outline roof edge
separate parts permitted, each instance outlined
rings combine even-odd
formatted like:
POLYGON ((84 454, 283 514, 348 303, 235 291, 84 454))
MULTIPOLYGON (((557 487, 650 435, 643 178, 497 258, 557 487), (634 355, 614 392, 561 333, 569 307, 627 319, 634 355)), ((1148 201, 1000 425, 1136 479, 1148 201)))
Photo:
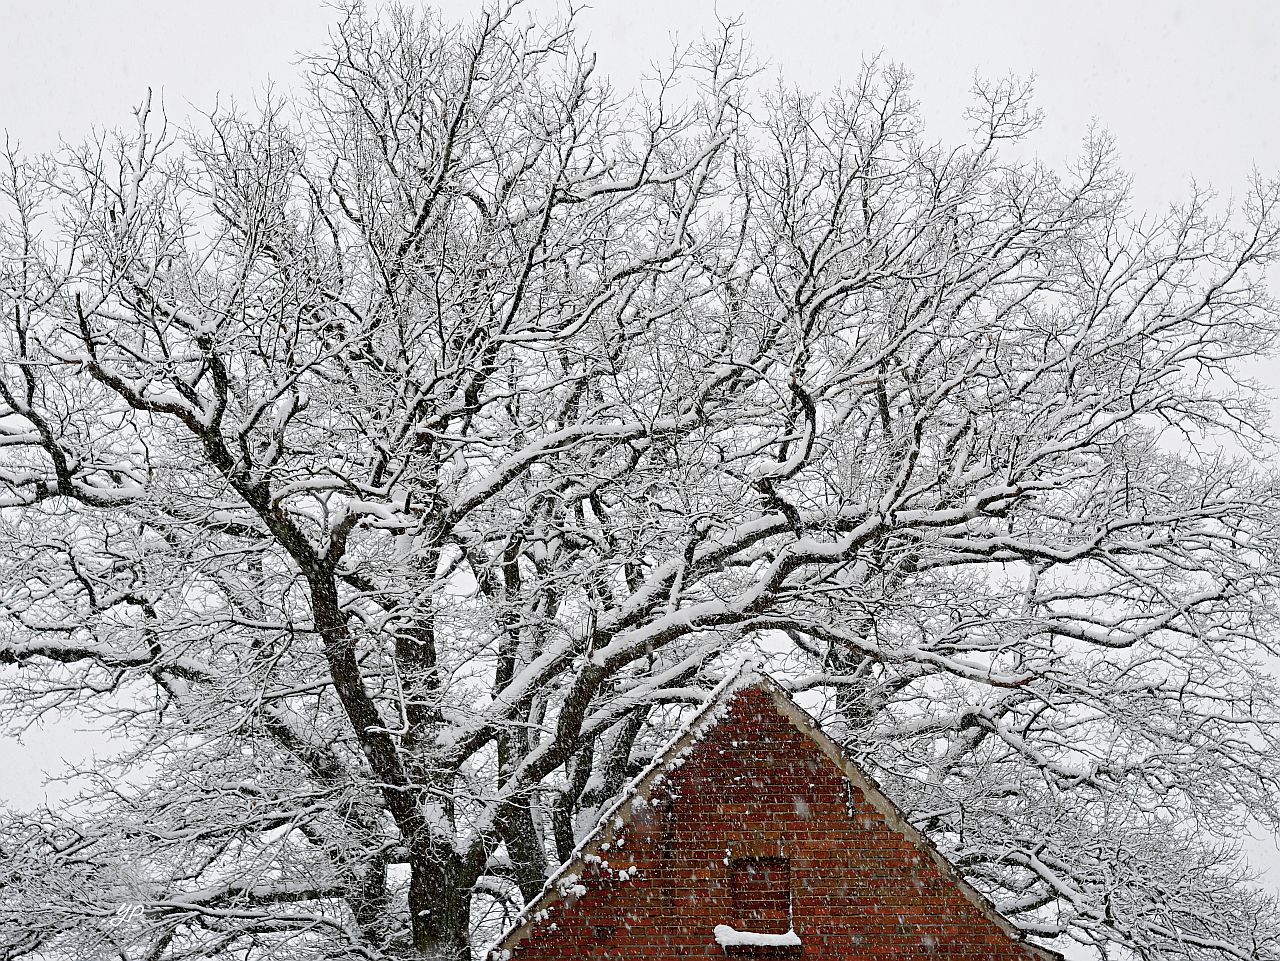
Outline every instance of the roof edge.
POLYGON ((744 658, 709 692, 705 701, 681 725, 645 767, 621 791, 615 801, 601 811, 596 824, 575 846, 569 857, 550 874, 538 895, 525 905, 502 934, 485 951, 481 957, 488 958, 509 950, 527 934, 540 912, 563 897, 557 884, 570 874, 579 874, 587 862, 586 857, 602 844, 611 843, 620 831, 632 822, 635 810, 631 802, 650 788, 653 782, 687 746, 697 741, 716 719, 714 715, 739 690, 765 682, 777 686, 761 672, 758 658, 749 656, 744 658))
POLYGON ((971 884, 926 835, 912 824, 899 806, 885 794, 879 783, 854 760, 838 742, 825 732, 815 718, 799 705, 784 688, 771 678, 761 675, 760 687, 768 691, 778 713, 788 720, 802 733, 811 739, 885 818, 891 828, 928 854, 945 877, 954 884, 979 911, 1013 941, 1042 957, 1046 961, 1066 961, 1063 954, 1028 940, 1028 935, 1005 917, 988 897, 971 884))

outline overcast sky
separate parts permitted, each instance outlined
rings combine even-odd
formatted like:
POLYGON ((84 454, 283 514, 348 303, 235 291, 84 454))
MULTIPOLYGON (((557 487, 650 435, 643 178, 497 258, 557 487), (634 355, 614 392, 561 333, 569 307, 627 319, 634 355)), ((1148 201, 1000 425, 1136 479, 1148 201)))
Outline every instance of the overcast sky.
MULTIPOLYGON (((945 139, 962 129, 962 113, 974 76, 1035 75, 1045 124, 1034 146, 1049 162, 1060 163, 1076 150, 1093 118, 1116 136, 1122 161, 1136 175, 1134 194, 1138 207, 1159 208, 1183 196, 1192 177, 1226 197, 1240 190, 1253 167, 1280 176, 1280 3, 1268 0, 1180 3, 1167 0, 1118 0, 1063 3, 889 0, 874 4, 812 0, 599 0, 580 17, 605 72, 626 88, 670 49, 672 35, 690 41, 721 17, 741 16, 757 56, 799 86, 819 91, 853 77, 863 59, 881 52, 916 74, 916 93, 937 136, 945 139)), ((333 11, 317 0, 0 0, 0 127, 32 152, 82 138, 92 127, 124 124, 149 85, 162 95, 171 117, 211 104, 219 92, 248 101, 269 79, 287 89, 298 55, 323 43, 333 11)), ((0 743, 0 794, 25 803, 41 798, 40 772, 57 766, 59 757, 82 758, 95 739, 70 735, 66 727, 53 734, 32 734, 24 746, 0 743)), ((438 4, 448 18, 469 16, 478 4, 448 0, 438 4)), ((1280 375, 1259 369, 1261 379, 1280 386, 1280 375)), ((556 4, 533 1, 530 11, 557 9, 556 4)), ((1261 847, 1260 859, 1275 865, 1276 855, 1261 847)), ((1280 888, 1280 869, 1272 867, 1272 878, 1280 888)))
MULTIPOLYGON (((868 3, 753 0, 601 0, 580 15, 605 70, 621 85, 630 85, 651 59, 663 56, 673 35, 690 40, 721 17, 742 16, 756 53, 801 86, 820 90, 853 76, 863 58, 881 51, 915 72, 919 97, 940 135, 956 128, 974 73, 1035 75, 1047 122, 1039 144, 1047 158, 1061 159, 1074 150, 1093 117, 1117 135, 1125 162, 1138 174, 1137 199, 1158 205, 1176 197, 1193 175, 1226 191, 1239 185, 1254 163, 1268 171, 1280 170, 1280 61, 1274 46, 1280 34, 1280 4, 1259 0, 1178 3, 1166 0, 1054 3, 999 2, 992 0, 868 3)), ((163 92, 171 113, 209 104, 219 92, 250 98, 268 78, 287 85, 297 56, 323 42, 333 12, 318 0, 219 0, 202 4, 153 0, 5 0, 0 5, 0 36, 6 41, 0 63, 0 124, 30 148, 50 146, 60 135, 76 140, 92 126, 121 123, 149 85, 163 92)), ((448 17, 468 16, 478 4, 459 0, 438 3, 448 17)), ((555 4, 532 0, 529 10, 556 9, 555 4)))

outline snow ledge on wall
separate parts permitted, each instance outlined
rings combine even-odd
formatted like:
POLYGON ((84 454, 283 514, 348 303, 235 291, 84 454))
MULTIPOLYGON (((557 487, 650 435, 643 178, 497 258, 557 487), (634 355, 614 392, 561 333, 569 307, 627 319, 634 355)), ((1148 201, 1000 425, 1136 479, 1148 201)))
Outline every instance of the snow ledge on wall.
POLYGON ((802 943, 793 928, 782 934, 773 934, 739 931, 729 925, 719 924, 713 928, 716 942, 725 947, 749 946, 756 947, 799 947, 802 943))

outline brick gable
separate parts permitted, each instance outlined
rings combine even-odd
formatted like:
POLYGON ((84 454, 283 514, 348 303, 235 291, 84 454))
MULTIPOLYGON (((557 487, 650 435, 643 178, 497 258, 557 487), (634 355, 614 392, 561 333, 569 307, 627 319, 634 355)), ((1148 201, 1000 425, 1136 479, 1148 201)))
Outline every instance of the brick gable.
POLYGON ((852 765, 785 694, 768 682, 760 681, 727 693, 635 786, 493 952, 523 961, 566 959, 666 959, 780 956, 851 961, 887 958, 982 958, 997 961, 1045 961, 1058 955, 1018 940, 1017 933, 903 818, 870 779, 852 765), (729 930, 772 935, 772 944, 736 944, 729 930))

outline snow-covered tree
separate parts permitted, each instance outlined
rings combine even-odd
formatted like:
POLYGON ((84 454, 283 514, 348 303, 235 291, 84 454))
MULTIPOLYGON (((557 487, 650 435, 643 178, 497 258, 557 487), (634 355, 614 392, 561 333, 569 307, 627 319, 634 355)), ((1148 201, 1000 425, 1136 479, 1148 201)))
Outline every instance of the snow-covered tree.
POLYGON ((130 747, 82 775, 80 799, 60 810, 7 813, 0 829, 0 954, 6 958, 466 958, 518 908, 730 662, 752 650, 846 742, 958 865, 1027 931, 1147 958, 1280 958, 1276 902, 1248 885, 1234 843, 1249 824, 1280 825, 1280 696, 1266 667, 1271 648, 1280 509, 1262 403, 1240 365, 1267 352, 1280 329, 1262 274, 1280 251, 1280 188, 1259 178, 1230 210, 1199 194, 1159 217, 1134 214, 1105 136, 1090 136, 1075 164, 1057 171, 1025 158, 1036 119, 1025 87, 1001 82, 974 91, 971 142, 939 145, 923 132, 905 72, 877 63, 825 99, 768 84, 747 64, 735 26, 677 55, 636 95, 612 91, 565 22, 541 28, 496 7, 467 24, 349 6, 297 88, 248 113, 224 107, 179 130, 148 102, 133 129, 37 158, 7 153, 0 241, 0 641, 5 719, 17 729, 52 712, 90 712, 130 747))

